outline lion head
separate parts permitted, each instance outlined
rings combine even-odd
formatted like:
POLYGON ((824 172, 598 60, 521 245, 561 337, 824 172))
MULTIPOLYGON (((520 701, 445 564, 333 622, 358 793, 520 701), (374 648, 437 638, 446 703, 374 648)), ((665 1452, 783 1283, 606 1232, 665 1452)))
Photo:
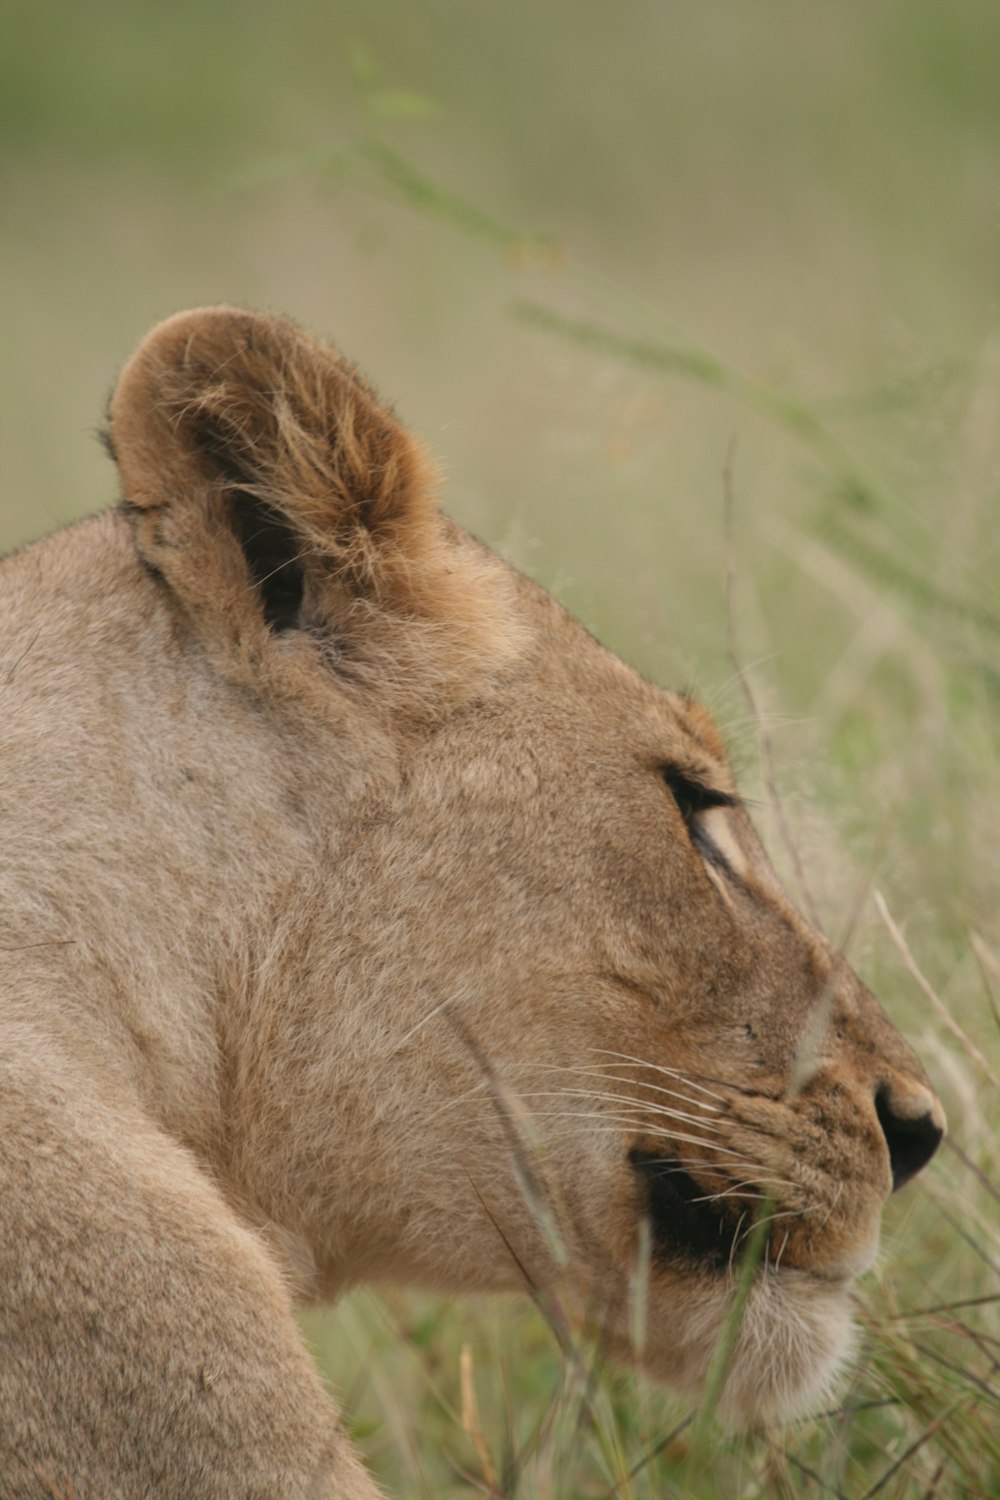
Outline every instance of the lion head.
MULTIPOLYGON (((884 1201, 927 1162, 942 1136, 944 1117, 918 1061, 840 954, 789 901, 761 848, 711 717, 690 698, 654 686, 600 645, 550 597, 437 512, 427 457, 349 364, 285 320, 222 308, 179 315, 152 331, 123 374, 110 407, 109 439, 123 479, 124 508, 102 521, 101 545, 129 574, 138 643, 120 675, 146 674, 142 708, 119 734, 142 767, 130 812, 174 897, 146 919, 152 977, 172 964, 212 1046, 197 1083, 177 1042, 150 1050, 147 1102, 198 1155, 244 1217, 267 1228, 308 1296, 387 1278, 451 1290, 544 1288, 568 1275, 620 1353, 686 1390, 703 1382, 753 1225, 762 1249, 725 1384, 722 1408, 738 1422, 791 1416, 821 1399, 849 1350, 851 1282, 873 1262, 884 1201), (638 1275, 648 1280, 641 1339, 630 1315, 638 1275)), ((105 965, 115 966, 129 918, 119 887, 108 887, 105 965)), ((181 1022, 148 1002, 143 1023, 154 1038, 181 1022)), ((95 875, 90 918, 104 898, 95 875)))

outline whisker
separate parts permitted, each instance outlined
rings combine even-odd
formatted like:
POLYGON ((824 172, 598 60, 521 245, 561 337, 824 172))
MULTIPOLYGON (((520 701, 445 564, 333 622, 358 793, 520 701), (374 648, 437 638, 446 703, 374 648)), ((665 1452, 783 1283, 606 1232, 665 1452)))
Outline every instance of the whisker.
POLYGON ((712 1203, 720 1201, 739 1193, 759 1199, 763 1198, 765 1194, 757 1183, 750 1181, 744 1181, 718 1192, 701 1195, 688 1201, 696 1203, 712 1203))
POLYGON ((679 1079, 699 1092, 723 1104, 727 1102, 724 1096, 719 1095, 695 1082, 687 1075, 675 1069, 628 1055, 601 1048, 596 1048, 591 1050, 617 1059, 632 1066, 648 1068, 669 1078, 679 1079))
POLYGON ((791 1217, 800 1218, 816 1211, 816 1206, 807 1206, 799 1209, 779 1211, 758 1220, 754 1220, 743 1236, 740 1237, 739 1244, 745 1239, 758 1227, 770 1224, 778 1220, 791 1217))
POLYGON ((738 1244, 741 1243, 741 1236, 740 1232, 747 1215, 746 1209, 740 1216, 737 1222, 730 1248, 728 1264, 728 1268, 731 1274, 733 1267, 733 1263, 738 1244))
MULTIPOLYGON (((628 1106, 628 1112, 610 1113, 606 1116, 594 1115, 594 1119, 605 1119, 642 1128, 643 1134, 659 1137, 670 1142, 687 1142, 691 1145, 707 1146, 714 1151, 724 1151, 726 1146, 721 1146, 714 1142, 708 1142, 702 1137, 691 1137, 681 1131, 669 1130, 651 1124, 644 1110, 637 1110, 629 1100, 618 1100, 628 1106)), ((753 1173, 756 1187, 775 1188, 797 1188, 799 1184, 787 1178, 780 1178, 770 1169, 757 1161, 750 1161, 736 1157, 725 1166, 739 1167, 746 1172, 753 1173)), ((691 1125, 720 1134, 718 1127, 700 1119, 692 1119, 677 1110, 662 1110, 665 1119, 677 1119, 691 1125)), ((673 1157, 669 1159, 677 1162, 683 1166, 699 1167, 706 1165, 694 1159, 673 1157)), ((603 1095, 591 1095, 597 1100, 604 1098, 615 1101, 616 1095, 611 1094, 603 1095)), ((565 1089, 564 1094, 574 1094, 570 1089, 565 1089)), ((712 1163, 712 1166, 720 1166, 720 1163, 712 1163)), ((558 1113, 571 1114, 567 1111, 558 1113)), ((578 1118, 575 1114, 570 1118, 578 1118)))
POLYGON ((629 1096, 588 1089, 562 1089, 551 1091, 540 1091, 520 1092, 519 1097, 523 1099, 539 1098, 582 1097, 597 1100, 606 1100, 613 1103, 622 1104, 642 1113, 652 1112, 665 1118, 675 1119, 713 1131, 719 1131, 719 1126, 700 1117, 654 1103, 648 1104, 629 1096))
POLYGON ((604 1069, 576 1069, 553 1067, 554 1071, 573 1073, 580 1080, 592 1079, 597 1083, 609 1084, 637 1090, 633 1098, 654 1107, 659 1101, 645 1098, 646 1091, 654 1091, 692 1109, 706 1114, 719 1115, 719 1106, 706 1100, 685 1092, 680 1088, 666 1089, 629 1075, 615 1072, 610 1066, 604 1069))
MULTIPOLYGON (((836 1184, 834 1195, 832 1201, 827 1208, 823 1219, 818 1228, 820 1232, 824 1229, 844 1193, 845 1186, 842 1182, 836 1184)), ((817 1211, 818 1206, 815 1206, 809 1210, 813 1212, 817 1211)))
MULTIPOLYGON (((615 1082, 623 1084, 631 1084, 635 1081, 627 1076, 617 1075, 611 1071, 612 1064, 603 1068, 597 1067, 589 1069, 567 1065, 552 1064, 545 1066, 546 1070, 572 1073, 582 1077, 592 1077, 607 1082, 615 1082)), ((706 1103, 676 1089, 669 1089, 643 1081, 639 1086, 644 1089, 677 1099, 696 1108, 718 1112, 718 1106, 706 1103)))
MULTIPOLYGON (((741 1170, 755 1174, 746 1182, 735 1183, 730 1187, 696 1201, 710 1201, 714 1197, 723 1197, 732 1192, 737 1192, 747 1188, 768 1191, 773 1188, 783 1188, 794 1189, 800 1185, 793 1181, 775 1177, 762 1165, 743 1159, 735 1159, 728 1162, 710 1161, 674 1155, 662 1158, 662 1165, 667 1166, 676 1165, 686 1169, 690 1167, 695 1169, 709 1167, 714 1171, 741 1170)), ((657 1161, 654 1157, 649 1164, 656 1165, 657 1161)))
MULTIPOLYGON (((659 1085, 643 1082, 640 1087, 671 1097, 675 1097, 695 1105, 700 1108, 718 1113, 718 1106, 714 1104, 708 1104, 698 1100, 693 1100, 688 1096, 671 1089, 667 1089, 659 1085)), ((612 1081, 627 1082, 627 1078, 616 1080, 612 1074, 612 1081)))
MULTIPOLYGON (((724 1152, 728 1149, 725 1144, 708 1140, 698 1136, 668 1130, 639 1121, 632 1116, 593 1111, 531 1111, 538 1118, 552 1118, 583 1119, 593 1121, 600 1125, 616 1124, 634 1129, 641 1124, 644 1134, 655 1136, 673 1142, 681 1142, 697 1145, 707 1150, 724 1152)), ((762 1173, 767 1170, 761 1167, 762 1173)))

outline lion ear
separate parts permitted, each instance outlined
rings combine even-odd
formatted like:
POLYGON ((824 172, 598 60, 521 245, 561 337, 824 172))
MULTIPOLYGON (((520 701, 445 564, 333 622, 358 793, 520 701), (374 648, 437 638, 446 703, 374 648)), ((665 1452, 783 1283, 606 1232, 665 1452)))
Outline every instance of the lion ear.
POLYGON ((388 620, 431 623, 464 652, 483 648, 494 625, 497 581, 482 590, 483 565, 438 513, 431 492, 432 471, 422 449, 348 362, 285 319, 221 307, 181 313, 152 329, 124 370, 111 400, 109 437, 142 555, 207 632, 234 641, 261 640, 304 626, 314 635, 364 630, 371 646, 388 620))

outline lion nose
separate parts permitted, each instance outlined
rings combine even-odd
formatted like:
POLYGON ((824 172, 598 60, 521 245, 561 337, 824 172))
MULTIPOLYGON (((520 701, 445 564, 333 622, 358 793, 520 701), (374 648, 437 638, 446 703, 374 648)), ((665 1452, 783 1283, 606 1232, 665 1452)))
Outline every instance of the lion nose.
POLYGON ((901 1084, 881 1083, 875 1092, 875 1106, 878 1120, 888 1147, 894 1192, 926 1166, 944 1137, 946 1123, 944 1112, 939 1102, 927 1088, 919 1083, 901 1084))

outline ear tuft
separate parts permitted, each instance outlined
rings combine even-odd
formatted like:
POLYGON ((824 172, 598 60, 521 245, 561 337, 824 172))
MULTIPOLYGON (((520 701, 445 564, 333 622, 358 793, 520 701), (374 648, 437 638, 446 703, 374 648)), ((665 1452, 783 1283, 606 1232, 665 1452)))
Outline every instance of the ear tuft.
POLYGON ((268 637, 299 628, 330 656, 334 641, 351 671, 418 697, 434 683, 443 698, 475 691, 475 678, 511 656, 518 633, 511 614, 511 575, 439 514, 431 492, 432 469, 423 449, 350 363, 287 320, 221 306, 178 314, 151 330, 123 371, 109 407, 108 445, 119 469, 141 556, 162 577, 217 658, 244 674, 266 654, 268 637))
POLYGON ((429 498, 429 466, 418 444, 350 364, 285 319, 222 307, 179 314, 152 329, 123 373, 111 402, 109 435, 130 503, 151 508, 185 495, 193 485, 254 496, 282 514, 317 546, 346 552, 345 560, 362 561, 364 538, 393 538, 426 522, 435 509, 429 498))

